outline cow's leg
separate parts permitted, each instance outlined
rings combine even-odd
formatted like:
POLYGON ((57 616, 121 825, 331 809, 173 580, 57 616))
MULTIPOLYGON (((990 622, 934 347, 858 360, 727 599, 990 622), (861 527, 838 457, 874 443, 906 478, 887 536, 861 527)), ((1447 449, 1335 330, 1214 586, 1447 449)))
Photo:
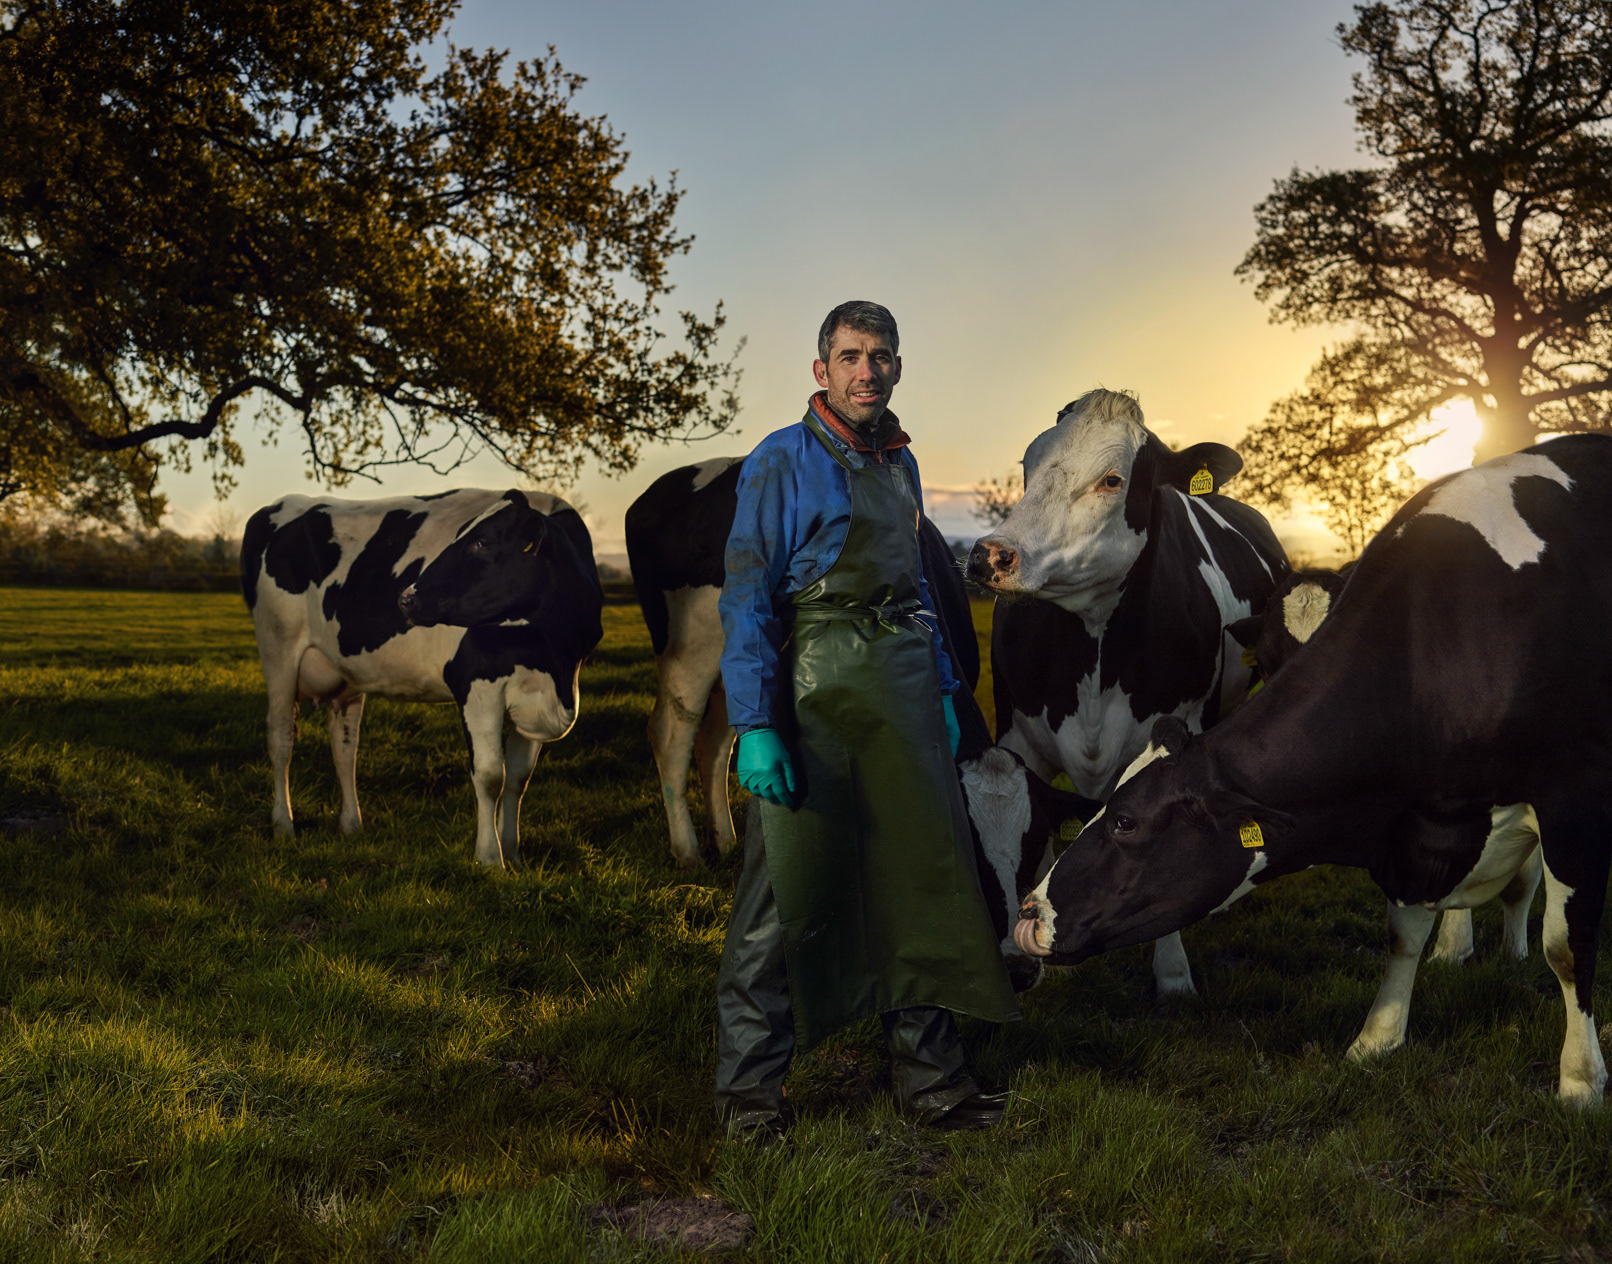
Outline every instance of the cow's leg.
POLYGON ((366 695, 359 693, 345 693, 330 700, 330 736, 332 753, 342 800, 339 822, 343 834, 353 834, 361 829, 362 823, 356 788, 356 763, 362 714, 366 695))
POLYGON ((295 658, 280 671, 271 666, 269 656, 264 654, 265 675, 268 691, 267 726, 267 742, 271 764, 272 798, 271 820, 273 831, 279 835, 291 835, 294 831, 289 781, 289 773, 297 727, 297 671, 295 658))
POLYGON ((1389 939, 1389 955, 1382 984, 1360 1034, 1348 1051, 1348 1057, 1357 1061, 1387 1053, 1403 1045, 1408 1019, 1409 1007, 1420 957, 1437 915, 1433 911, 1419 905, 1403 906, 1387 901, 1387 920, 1389 939))
POLYGON ((673 648, 657 660, 658 690, 648 729, 669 827, 671 852, 679 867, 689 869, 700 864, 700 846, 687 801, 689 768, 716 671, 673 648))
POLYGON ((1437 940, 1428 960, 1453 965, 1464 963, 1472 957, 1474 948, 1472 910, 1463 908, 1446 910, 1442 915, 1437 940))
POLYGON ((1560 1061, 1560 1095, 1565 1104, 1586 1107, 1600 1104, 1607 1073, 1591 1011, 1598 934, 1607 883, 1610 843, 1607 812, 1572 808, 1549 810, 1537 807, 1542 844, 1546 902, 1543 930, 1543 952, 1561 986, 1566 1014, 1566 1030, 1560 1061))
MULTIPOLYGON (((497 804, 505 783, 504 746, 505 707, 501 688, 483 687, 473 689, 460 709, 471 759, 471 778, 477 805, 475 857, 485 867, 504 868, 504 858, 497 828, 497 804)), ((485 686, 486 682, 475 682, 479 686, 485 686)))
POLYGON ((1503 951, 1520 961, 1528 957, 1527 922, 1535 894, 1542 879, 1543 865, 1542 851, 1537 846, 1500 894, 1503 911, 1503 951))
POLYGON ((504 762, 502 788, 496 815, 496 831, 504 867, 512 869, 519 868, 519 816, 520 804, 543 745, 542 741, 524 736, 513 725, 509 725, 504 741, 504 762))
POLYGON ((735 844, 736 836, 728 797, 729 769, 736 731, 728 724, 725 694, 719 677, 711 691, 695 740, 695 764, 699 772, 718 855, 726 855, 735 844))
POLYGON ((1158 996, 1196 995, 1196 990, 1191 977, 1190 965, 1179 932, 1163 937, 1154 943, 1153 968, 1158 996))

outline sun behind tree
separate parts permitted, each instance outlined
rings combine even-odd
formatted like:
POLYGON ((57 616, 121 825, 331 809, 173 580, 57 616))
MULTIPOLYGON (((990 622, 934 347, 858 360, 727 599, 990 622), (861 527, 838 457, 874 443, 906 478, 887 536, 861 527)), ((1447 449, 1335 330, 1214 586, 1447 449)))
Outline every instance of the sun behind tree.
POLYGON ((1482 423, 1478 461, 1528 446, 1542 433, 1606 428, 1612 370, 1612 4, 1539 0, 1403 0, 1357 7, 1355 23, 1338 28, 1344 50, 1365 60, 1351 98, 1363 149, 1382 161, 1361 171, 1293 172, 1256 208, 1257 240, 1236 271, 1253 282, 1278 323, 1345 325, 1355 333, 1315 365, 1305 390, 1277 402, 1244 442, 1251 478, 1264 497, 1361 498, 1366 507, 1403 489, 1406 454, 1439 430, 1429 415, 1456 400, 1468 400, 1482 423))

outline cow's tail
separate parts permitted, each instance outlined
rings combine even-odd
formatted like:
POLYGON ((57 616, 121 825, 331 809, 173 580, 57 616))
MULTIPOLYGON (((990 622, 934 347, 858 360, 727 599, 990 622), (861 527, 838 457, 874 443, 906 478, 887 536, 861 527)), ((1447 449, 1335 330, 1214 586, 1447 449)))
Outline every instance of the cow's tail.
POLYGON ((258 582, 266 549, 274 531, 273 516, 279 505, 273 505, 258 510, 249 519, 244 529, 239 560, 242 594, 250 612, 255 610, 258 582))

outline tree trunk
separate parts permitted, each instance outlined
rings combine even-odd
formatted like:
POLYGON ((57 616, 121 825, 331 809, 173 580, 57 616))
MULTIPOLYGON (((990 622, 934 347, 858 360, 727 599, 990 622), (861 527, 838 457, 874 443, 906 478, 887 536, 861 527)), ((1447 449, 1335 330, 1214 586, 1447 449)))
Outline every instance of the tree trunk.
POLYGON ((1489 392, 1495 400, 1494 412, 1484 422, 1481 436, 1475 448, 1474 465, 1530 446, 1535 442, 1538 430, 1521 387, 1522 360, 1520 356, 1491 356, 1485 356, 1485 368, 1489 383, 1489 392))

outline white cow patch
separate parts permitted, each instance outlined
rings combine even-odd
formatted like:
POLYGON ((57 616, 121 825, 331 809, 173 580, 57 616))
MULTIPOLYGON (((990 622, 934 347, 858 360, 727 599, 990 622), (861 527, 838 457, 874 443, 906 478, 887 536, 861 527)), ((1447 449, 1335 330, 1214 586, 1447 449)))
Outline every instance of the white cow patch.
POLYGON ((983 852, 997 878, 1008 904, 1010 929, 1002 944, 1004 953, 1013 949, 1012 923, 1017 915, 1017 871, 1023 845, 1031 826, 1032 810, 1025 770, 1007 751, 993 746, 961 768, 961 779, 967 795, 970 815, 978 832, 983 852))
POLYGON ((1496 897, 1512 879, 1539 841, 1539 824, 1534 810, 1528 803, 1493 807, 1491 811, 1491 828, 1479 858, 1473 869, 1449 895, 1429 907, 1438 910, 1475 908, 1496 897))
POLYGON ((695 474, 691 490, 696 493, 712 482, 734 464, 740 462, 744 458, 726 457, 705 459, 694 466, 695 474))
POLYGON ((1574 482, 1561 468, 1542 454, 1520 453, 1498 458, 1455 475, 1439 487, 1418 513, 1443 516, 1471 524, 1513 571, 1526 564, 1536 562, 1546 548, 1546 542, 1536 535, 1516 509, 1512 484, 1520 477, 1545 477, 1570 490, 1574 482))
POLYGON ((1330 607, 1330 595, 1317 584, 1307 582, 1298 585, 1283 598, 1283 615, 1285 628, 1300 644, 1306 643, 1326 618, 1330 607))
POLYGON ((1222 903, 1212 910, 1210 915, 1218 914, 1252 891, 1256 885, 1252 879, 1268 865, 1268 858, 1265 851, 1261 850, 1256 852, 1241 883, 1222 903))
POLYGON ((1116 789, 1124 784, 1135 776, 1147 766, 1156 761, 1167 756, 1169 752, 1165 747, 1154 744, 1150 741, 1141 754, 1128 766, 1116 784, 1116 789))

